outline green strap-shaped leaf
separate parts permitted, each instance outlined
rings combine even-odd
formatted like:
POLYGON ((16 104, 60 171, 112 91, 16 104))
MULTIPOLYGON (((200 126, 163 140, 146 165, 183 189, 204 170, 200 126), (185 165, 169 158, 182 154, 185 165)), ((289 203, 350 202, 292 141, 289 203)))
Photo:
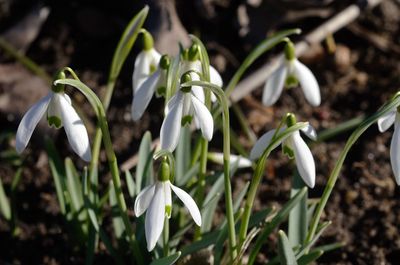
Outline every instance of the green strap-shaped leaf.
POLYGON ((298 261, 298 265, 307 265, 313 262, 321 256, 322 256, 324 252, 321 250, 316 250, 318 251, 313 251, 308 254, 301 257, 298 261))
POLYGON ((153 262, 152 261, 150 265, 171 265, 175 263, 179 258, 181 256, 181 252, 177 252, 177 253, 170 255, 170 256, 155 260, 153 262))
POLYGON ((119 213, 117 202, 117 200, 114 187, 113 188, 113 183, 111 180, 109 184, 110 188, 110 192, 109 201, 112 211, 112 220, 115 233, 116 237, 120 240, 123 234, 124 234, 125 228, 123 221, 119 213))
POLYGON ((6 220, 9 221, 11 220, 11 209, 10 204, 7 197, 6 196, 1 179, 0 177, 0 210, 6 220))
POLYGON ((141 142, 139 149, 138 157, 138 161, 136 169, 135 179, 136 187, 136 194, 138 194, 146 183, 146 181, 150 176, 149 174, 151 170, 152 166, 152 156, 153 154, 151 148, 151 142, 152 140, 151 133, 147 131, 144 135, 141 142))
POLYGON ((136 187, 135 183, 133 179, 133 177, 129 170, 126 170, 125 173, 126 184, 128 189, 129 196, 133 199, 135 195, 136 190, 135 186, 136 187))
POLYGON ((113 57, 109 77, 109 81, 115 80, 119 74, 123 64, 125 61, 132 47, 135 42, 139 32, 147 16, 149 8, 146 6, 133 18, 125 29, 123 34, 118 44, 113 57))
POLYGON ((291 245, 284 231, 280 230, 278 233, 279 237, 278 238, 278 251, 281 265, 297 265, 297 261, 295 256, 291 245))
POLYGON ((82 186, 81 186, 78 174, 75 168, 71 159, 67 157, 65 160, 65 164, 67 179, 67 189, 70 196, 73 210, 77 213, 80 212, 84 204, 83 199, 83 193, 82 186))

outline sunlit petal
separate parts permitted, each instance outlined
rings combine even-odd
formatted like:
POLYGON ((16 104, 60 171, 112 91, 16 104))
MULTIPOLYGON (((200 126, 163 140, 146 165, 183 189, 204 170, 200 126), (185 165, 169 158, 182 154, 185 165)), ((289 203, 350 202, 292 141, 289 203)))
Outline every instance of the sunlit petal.
POLYGON ((157 182, 154 195, 148 208, 146 213, 145 222, 145 232, 148 252, 149 251, 153 250, 162 232, 164 223, 165 213, 165 204, 164 197, 163 186, 161 182, 157 182))
POLYGON ((390 149, 390 157, 392 169, 394 174, 397 185, 400 185, 400 116, 397 112, 396 114, 395 129, 392 137, 390 149))
POLYGON ((142 215, 147 209, 149 206, 154 195, 155 187, 155 185, 151 185, 146 187, 137 195, 134 205, 134 211, 136 216, 138 217, 142 215))
POLYGON ((266 82, 264 87, 262 99, 263 104, 267 106, 271 106, 272 105, 277 101, 281 94, 285 83, 285 81, 287 74, 287 70, 286 65, 282 63, 278 68, 269 78, 266 82))
POLYGON ((135 95, 137 91, 140 86, 146 79, 149 76, 150 72, 151 61, 151 57, 149 53, 145 51, 141 51, 138 55, 135 60, 133 76, 132 78, 133 84, 133 94, 135 95))
POLYGON ((167 114, 165 118, 161 127, 160 134, 160 139, 161 149, 167 150, 173 152, 177 145, 179 138, 181 126, 182 113, 183 103, 183 94, 179 91, 176 96, 175 103, 171 108, 167 114))
POLYGON ((209 72, 210 70, 210 82, 216 85, 217 85, 222 88, 223 84, 223 81, 221 76, 218 72, 214 67, 210 65, 209 72))
POLYGON ((213 127, 214 123, 213 122, 213 118, 210 112, 204 104, 198 99, 194 96, 193 97, 193 94, 191 98, 195 114, 196 117, 199 123, 202 133, 203 137, 209 141, 212 139, 213 133, 213 127))
MULTIPOLYGON (((263 153, 270 143, 276 131, 276 129, 272 129, 259 138, 257 141, 254 145, 250 153, 250 159, 253 160, 258 159, 263 153)), ((285 129, 286 128, 281 128, 279 132, 280 133, 284 131, 285 129)))
POLYGON ((165 199, 166 214, 169 219, 171 217, 172 205, 171 189, 170 185, 171 185, 170 181, 164 181, 163 183, 162 181, 164 193, 165 199))
POLYGON ((321 101, 320 90, 318 83, 315 77, 308 67, 307 67, 299 61, 295 59, 294 64, 294 73, 300 84, 306 99, 313 106, 319 106, 321 101))
POLYGON ((379 118, 377 122, 378 126, 380 132, 385 132, 395 121, 396 114, 396 110, 394 110, 389 112, 383 116, 379 118))
POLYGON ((53 96, 58 98, 61 108, 61 114, 62 120, 67 137, 70 144, 75 153, 79 155, 84 161, 89 162, 91 159, 91 151, 87 131, 82 121, 78 115, 75 110, 68 101, 62 94, 57 93, 53 96))
POLYGON ((309 148, 300 135, 298 131, 297 131, 292 134, 291 139, 291 143, 293 148, 295 159, 296 165, 300 175, 306 184, 312 189, 315 185, 315 178, 316 172, 314 160, 311 152, 309 148))
POLYGON ((308 123, 307 126, 301 129, 300 130, 309 138, 314 141, 318 140, 317 139, 317 135, 316 131, 312 125, 308 123))
MULTIPOLYGON (((244 168, 251 167, 252 165, 252 161, 248 159, 238 155, 232 155, 231 153, 230 158, 230 165, 233 166, 237 166, 237 168, 244 168)), ((223 165, 223 153, 220 153, 212 152, 210 153, 209 154, 209 158, 210 160, 215 162, 216 163, 223 165)))
POLYGON ((202 221, 201 219, 201 215, 199 209, 196 204, 195 202, 190 195, 183 190, 171 184, 171 188, 177 196, 184 204, 188 210, 193 219, 198 226, 201 226, 202 221))
POLYGON ((50 102, 53 94, 51 91, 47 96, 44 97, 29 109, 22 119, 19 125, 16 136, 16 150, 19 154, 25 149, 29 141, 36 126, 45 113, 50 102))
POLYGON ((132 107, 131 106, 132 116, 133 120, 136 121, 140 119, 148 105, 154 93, 158 83, 160 76, 160 70, 155 71, 150 77, 146 79, 138 89, 135 94, 133 98, 132 107))

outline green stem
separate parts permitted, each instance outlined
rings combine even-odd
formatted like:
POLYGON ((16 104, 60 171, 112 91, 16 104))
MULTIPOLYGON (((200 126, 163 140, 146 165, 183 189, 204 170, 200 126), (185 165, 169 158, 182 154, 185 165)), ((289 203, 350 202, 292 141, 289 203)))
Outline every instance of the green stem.
POLYGON ((334 187, 338 178, 341 169, 343 165, 345 159, 347 155, 351 148, 361 135, 373 124, 382 116, 397 107, 400 103, 400 92, 398 92, 392 99, 373 115, 368 118, 362 122, 358 128, 352 133, 340 155, 330 176, 327 183, 310 225, 309 233, 308 234, 305 243, 310 242, 313 238, 315 234, 323 211, 334 187))
MULTIPOLYGON (((199 174, 197 188, 196 196, 196 200, 201 209, 202 209, 205 196, 206 176, 207 165, 208 145, 208 141, 202 137, 200 141, 201 148, 200 163, 199 174)), ((202 227, 196 226, 195 235, 195 240, 197 240, 201 239, 201 228, 202 227)))
POLYGON ((165 216, 164 226, 163 231, 163 253, 164 257, 167 257, 169 254, 169 220, 167 216, 165 216))

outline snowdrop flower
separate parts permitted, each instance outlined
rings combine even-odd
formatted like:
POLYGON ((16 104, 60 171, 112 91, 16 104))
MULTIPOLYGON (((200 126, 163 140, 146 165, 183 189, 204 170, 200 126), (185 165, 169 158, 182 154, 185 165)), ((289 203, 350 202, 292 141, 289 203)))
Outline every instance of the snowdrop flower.
MULTIPOLYGON (((213 134, 213 118, 209 110, 193 91, 191 87, 183 87, 168 101, 166 109, 166 116, 162 124, 160 134, 160 139, 161 149, 167 150, 173 152, 177 145, 180 133, 181 125, 191 121, 193 117, 197 122, 201 130, 203 136, 206 140, 211 141, 213 134)), ((181 83, 191 81, 190 74, 184 74, 181 79, 181 83)))
MULTIPOLYGON (((198 44, 194 44, 188 49, 183 52, 183 56, 182 65, 180 70, 181 76, 189 71, 189 73, 193 81, 199 81, 200 79, 199 75, 194 72, 202 74, 202 65, 199 59, 199 55, 200 51, 198 44)), ((210 78, 210 82, 221 87, 223 86, 223 82, 222 78, 218 72, 214 67, 210 65, 209 70, 210 78)), ((192 89, 193 93, 204 103, 205 102, 204 89, 198 86, 193 86, 192 89)), ((211 92, 211 98, 212 102, 216 102, 216 96, 211 92)))
POLYGON ((150 33, 145 30, 142 30, 143 38, 143 49, 136 58, 134 65, 134 70, 132 79, 133 81, 133 94, 135 95, 139 88, 146 80, 156 69, 159 63, 161 56, 153 47, 154 42, 152 37, 150 33))
POLYGON ((167 69, 168 69, 170 63, 170 59, 167 55, 163 55, 160 60, 159 66, 157 70, 146 79, 139 87, 135 93, 133 98, 131 110, 132 114, 132 118, 135 122, 140 119, 148 105, 152 97, 155 92, 161 95, 160 91, 165 90, 166 88, 167 69))
POLYGON ((390 157, 392 169, 394 174, 397 185, 400 185, 400 116, 398 107, 393 109, 382 117, 378 119, 378 127, 380 132, 384 132, 394 124, 394 133, 391 140, 390 151, 390 157))
POLYGON ((295 56, 294 46, 292 42, 288 41, 285 47, 285 58, 277 69, 266 82, 264 88, 262 100, 263 104, 267 106, 273 105, 278 99, 282 92, 284 86, 292 87, 300 84, 306 99, 312 106, 319 106, 321 101, 320 91, 319 86, 315 77, 310 70, 310 69, 300 62, 295 56))
MULTIPOLYGON (((296 131, 285 139, 284 138, 282 144, 284 153, 288 155, 292 160, 294 157, 296 164, 297 168, 300 175, 306 184, 311 188, 313 188, 315 184, 315 178, 316 172, 314 160, 311 152, 307 145, 301 137, 299 131, 296 131)), ((273 129, 264 134, 255 144, 251 151, 250 155, 250 159, 254 160, 259 158, 263 153, 270 143, 273 137, 276 133, 276 129, 273 129)), ((307 135, 311 139, 315 141, 317 137, 315 129, 309 124, 304 128, 300 130, 307 135)), ((288 114, 287 119, 287 126, 290 127, 296 123, 295 116, 292 114, 288 114)), ((282 133, 286 128, 280 128, 278 133, 282 133)))
POLYGON ((53 126, 58 129, 64 127, 68 140, 74 152, 80 156, 84 161, 89 162, 91 159, 91 151, 87 131, 82 121, 75 110, 72 106, 70 97, 64 93, 64 85, 57 85, 52 87, 52 91, 29 109, 22 119, 19 125, 16 136, 16 149, 18 153, 21 153, 26 147, 30 139, 35 128, 45 113, 47 112, 47 119, 49 126, 53 126))
POLYGON ((143 189, 138 195, 135 201, 134 207, 135 215, 139 217, 147 210, 145 221, 145 233, 148 251, 153 250, 162 232, 166 215, 169 219, 171 216, 172 206, 171 189, 175 194, 181 200, 188 210, 194 221, 200 227, 202 222, 200 212, 195 202, 188 193, 174 185, 170 182, 169 177, 170 176, 168 163, 162 162, 159 178, 154 184, 143 189))
MULTIPOLYGON (((239 155, 232 155, 231 153, 230 158, 230 167, 237 166, 237 168, 247 168, 252 166, 252 161, 246 158, 239 155)), ((223 159, 223 153, 210 152, 208 155, 208 158, 212 161, 221 165, 223 165, 224 164, 223 159)))

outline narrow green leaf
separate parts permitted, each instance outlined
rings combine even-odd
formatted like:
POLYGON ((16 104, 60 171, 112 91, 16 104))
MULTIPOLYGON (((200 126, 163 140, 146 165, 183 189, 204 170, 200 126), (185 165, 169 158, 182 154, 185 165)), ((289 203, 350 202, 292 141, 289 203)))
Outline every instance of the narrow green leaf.
POLYGON ((121 238, 125 230, 125 227, 122 219, 119 213, 117 202, 117 200, 114 187, 113 188, 113 183, 111 180, 109 184, 110 188, 110 193, 109 200, 110 206, 112 210, 112 216, 113 214, 112 220, 115 234, 118 239, 122 239, 121 238))
POLYGON ((278 238, 278 251, 281 265, 297 265, 297 261, 295 256, 291 245, 284 231, 280 230, 278 233, 279 237, 278 238))
POLYGON ((71 197, 72 207, 75 212, 80 212, 84 204, 83 199, 83 192, 82 187, 80 183, 78 174, 75 168, 71 159, 67 157, 65 160, 65 166, 67 178, 67 189, 70 196, 71 197))
POLYGON ((171 265, 175 263, 179 258, 181 256, 181 252, 177 252, 177 253, 171 255, 167 257, 161 258, 153 261, 150 265, 171 265))
POLYGON ((234 202, 233 206, 235 214, 238 211, 241 204, 244 198, 247 193, 248 188, 249 188, 250 183, 248 180, 243 188, 237 196, 234 201, 234 202))
POLYGON ((66 214, 66 206, 67 204, 65 200, 65 196, 64 195, 66 191, 66 187, 65 172, 63 164, 55 148, 53 143, 50 139, 46 139, 46 150, 48 155, 49 161, 50 170, 53 177, 54 183, 59 204, 61 213, 64 215, 66 214))
POLYGON ((0 210, 4 217, 7 221, 10 221, 12 217, 11 215, 11 211, 10 202, 9 202, 4 190, 3 184, 1 178, 0 179, 0 210))
POLYGON ((286 219, 289 214, 291 210, 302 198, 308 189, 304 188, 299 192, 284 205, 284 206, 269 223, 267 223, 263 230, 258 237, 250 253, 248 265, 253 264, 261 248, 261 247, 275 228, 282 222, 286 219))
POLYGON ((152 140, 151 133, 147 131, 144 135, 143 137, 139 148, 138 161, 136 168, 135 181, 136 185, 136 194, 138 194, 146 183, 146 180, 149 179, 149 172, 151 171, 153 158, 152 157, 153 153, 151 149, 151 142, 152 140))
POLYGON ((175 167, 175 179, 174 179, 176 183, 180 183, 182 178, 186 173, 189 169, 191 158, 191 132, 189 126, 185 126, 181 128, 181 131, 179 140, 175 153, 175 161, 176 159, 175 167))
POLYGON ((147 16, 149 8, 146 6, 133 18, 125 29, 123 34, 118 44, 113 57, 109 77, 109 81, 115 80, 119 74, 123 64, 125 61, 131 49, 137 38, 139 32, 147 16))
POLYGON ((306 243, 296 255, 296 256, 298 259, 307 252, 307 250, 311 249, 312 246, 316 243, 319 238, 330 224, 331 224, 331 221, 329 221, 321 224, 318 228, 317 232, 312 240, 306 243))
POLYGON ((201 232, 203 233, 208 232, 211 230, 212 224, 218 203, 220 199, 222 196, 224 189, 224 181, 223 174, 222 172, 208 193, 204 201, 204 205, 209 204, 206 208, 202 210, 202 221, 201 232), (212 203, 209 203, 211 199, 211 198, 215 198, 212 203))
POLYGON ((318 250, 316 251, 312 251, 308 254, 301 257, 298 261, 298 265, 307 265, 313 262, 319 258, 319 257, 323 255, 324 252, 322 250, 318 250))
MULTIPOLYGON (((292 246, 302 245, 306 237, 307 233, 308 222, 307 215, 307 191, 299 202, 291 211, 289 215, 288 228, 288 234, 289 240, 292 246)), ((307 187, 296 169, 292 178, 292 182, 291 197, 294 197, 302 188, 307 187)))
POLYGON ((135 193, 135 183, 133 179, 133 177, 129 170, 126 170, 125 173, 126 183, 128 190, 129 196, 130 194, 131 199, 134 199, 135 193))
MULTIPOLYGON (((84 205, 86 209, 92 225, 96 232, 100 231, 99 230, 99 225, 97 219, 96 211, 94 203, 90 200, 88 188, 89 183, 88 182, 88 174, 87 169, 86 167, 83 176, 83 184, 84 190, 83 194, 84 198, 84 205)), ((90 237, 90 232, 89 235, 90 237)))

